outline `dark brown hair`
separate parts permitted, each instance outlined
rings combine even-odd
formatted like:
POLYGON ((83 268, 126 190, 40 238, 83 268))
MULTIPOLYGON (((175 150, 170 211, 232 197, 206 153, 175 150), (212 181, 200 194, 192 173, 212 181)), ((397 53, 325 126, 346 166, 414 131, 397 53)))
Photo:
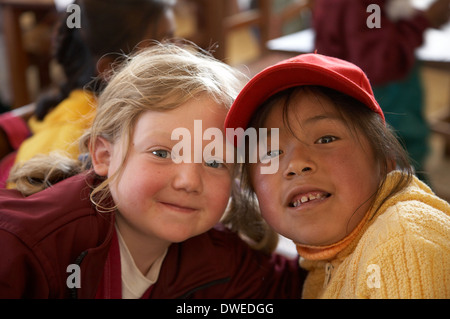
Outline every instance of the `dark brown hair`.
POLYGON ((81 89, 85 88, 94 93, 98 93, 104 88, 105 84, 97 74, 97 62, 102 56, 115 54, 115 58, 120 58, 133 51, 138 44, 143 41, 147 31, 151 30, 156 38, 156 28, 162 16, 173 4, 174 0, 76 0, 75 4, 80 5, 80 14, 81 28, 70 28, 65 24, 71 12, 67 12, 61 15, 56 31, 53 53, 54 59, 61 67, 66 80, 61 84, 55 92, 51 91, 42 95, 36 103, 35 117, 42 121, 49 111, 55 107, 75 89, 81 89))

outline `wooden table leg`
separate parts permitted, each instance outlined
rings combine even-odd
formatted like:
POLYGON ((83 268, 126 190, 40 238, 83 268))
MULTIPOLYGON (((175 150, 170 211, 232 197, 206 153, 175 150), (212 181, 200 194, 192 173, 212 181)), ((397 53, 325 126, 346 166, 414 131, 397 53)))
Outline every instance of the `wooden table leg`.
POLYGON ((30 102, 30 98, 27 84, 26 73, 28 63, 28 59, 23 49, 22 36, 19 20, 21 12, 19 10, 15 10, 9 6, 2 6, 2 16, 7 62, 9 66, 9 71, 13 96, 13 108, 19 107, 27 104, 30 102))

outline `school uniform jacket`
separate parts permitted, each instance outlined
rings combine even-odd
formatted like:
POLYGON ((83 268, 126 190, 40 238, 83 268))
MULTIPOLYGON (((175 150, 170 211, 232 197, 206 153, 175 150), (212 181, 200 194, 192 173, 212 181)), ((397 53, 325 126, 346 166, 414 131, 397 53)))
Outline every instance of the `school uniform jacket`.
MULTIPOLYGON (((0 189, 0 298, 94 298, 100 283, 114 230, 114 214, 98 213, 89 198, 92 184, 96 183, 94 175, 90 173, 84 173, 63 181, 43 191, 25 198, 16 190, 0 189), (77 267, 73 265, 79 265, 79 285, 74 285, 73 277, 77 267)), ((304 274, 298 266, 298 262, 277 255, 269 256, 251 249, 234 234, 219 226, 207 232, 181 243, 171 245, 162 266, 159 278, 151 290, 150 298, 298 298, 301 293, 304 274)))

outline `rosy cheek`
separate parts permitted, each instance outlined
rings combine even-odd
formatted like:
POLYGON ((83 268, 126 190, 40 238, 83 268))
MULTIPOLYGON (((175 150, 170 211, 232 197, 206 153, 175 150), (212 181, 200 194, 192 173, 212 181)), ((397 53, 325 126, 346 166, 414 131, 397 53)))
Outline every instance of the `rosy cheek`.
POLYGON ((276 190, 274 189, 273 189, 275 184, 271 183, 270 179, 264 175, 256 175, 256 177, 253 184, 255 189, 255 191, 258 197, 262 198, 266 198, 267 197, 271 194, 276 190))
POLYGON ((272 201, 270 197, 257 197, 262 199, 260 201, 259 199, 261 215, 264 220, 275 229, 279 229, 280 225, 283 220, 280 215, 281 213, 281 209, 275 205, 274 201, 272 201))
POLYGON ((210 181, 205 181, 205 188, 208 192, 203 194, 207 203, 208 203, 209 207, 214 215, 220 215, 220 216, 224 213, 229 201, 229 199, 231 192, 231 177, 219 177, 224 180, 219 180, 215 179, 210 181))

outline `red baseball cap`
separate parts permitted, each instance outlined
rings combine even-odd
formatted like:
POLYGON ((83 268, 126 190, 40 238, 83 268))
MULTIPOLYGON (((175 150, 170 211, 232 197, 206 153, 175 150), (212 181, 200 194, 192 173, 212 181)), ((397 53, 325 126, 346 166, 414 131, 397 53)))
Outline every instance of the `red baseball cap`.
POLYGON ((253 114, 263 102, 275 94, 286 89, 297 86, 314 85, 327 87, 338 91, 348 95, 363 103, 372 110, 380 115, 384 122, 384 115, 374 96, 369 80, 363 71, 355 65, 349 62, 339 59, 315 53, 303 54, 280 62, 265 69, 253 77, 245 86, 239 94, 228 113, 225 122, 225 128, 241 128, 246 129, 253 114))

